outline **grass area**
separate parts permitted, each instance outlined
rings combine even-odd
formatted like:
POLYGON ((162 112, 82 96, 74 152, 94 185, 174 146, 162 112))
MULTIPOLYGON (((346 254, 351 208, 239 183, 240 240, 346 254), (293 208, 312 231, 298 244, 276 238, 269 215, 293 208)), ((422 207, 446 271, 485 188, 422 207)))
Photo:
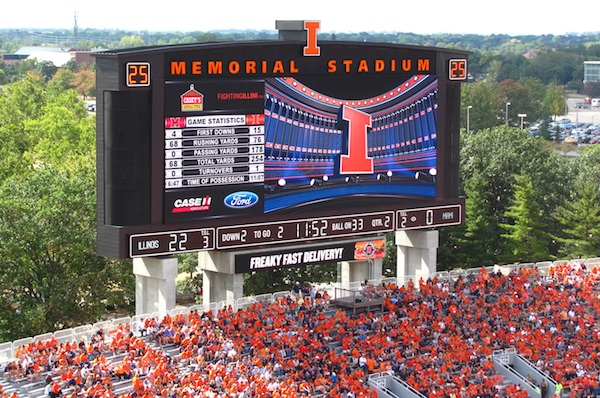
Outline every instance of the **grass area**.
POLYGON ((559 143, 552 141, 546 141, 545 145, 548 149, 564 154, 577 154, 581 152, 586 146, 580 146, 572 144, 559 143))

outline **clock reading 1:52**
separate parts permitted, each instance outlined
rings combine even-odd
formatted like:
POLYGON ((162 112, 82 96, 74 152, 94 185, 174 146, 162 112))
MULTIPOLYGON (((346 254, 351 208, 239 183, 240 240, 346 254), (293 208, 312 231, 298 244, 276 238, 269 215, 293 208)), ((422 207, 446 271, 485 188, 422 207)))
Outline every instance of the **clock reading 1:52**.
POLYGON ((146 62, 131 62, 126 64, 126 83, 128 87, 145 87, 150 86, 150 63, 146 62))

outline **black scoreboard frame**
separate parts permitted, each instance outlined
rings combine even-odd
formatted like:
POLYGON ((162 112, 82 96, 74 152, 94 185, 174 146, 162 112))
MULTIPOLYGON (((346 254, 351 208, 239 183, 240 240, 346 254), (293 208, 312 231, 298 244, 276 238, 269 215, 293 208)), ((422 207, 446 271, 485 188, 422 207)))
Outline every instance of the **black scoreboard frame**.
MULTIPOLYGON (((460 84, 467 80, 467 51, 378 43, 319 41, 319 55, 304 56, 304 42, 293 40, 206 43, 136 48, 95 53, 97 82, 97 249, 99 255, 114 258, 155 256, 205 250, 226 250, 246 247, 344 237, 461 224, 464 218, 464 198, 459 197, 459 146, 460 84), (416 111, 415 118, 432 111, 434 105, 436 113, 434 135, 407 139, 407 145, 418 143, 435 138, 435 173, 408 166, 406 171, 422 177, 428 193, 422 196, 405 192, 399 195, 361 193, 304 203, 301 194, 288 194, 288 199, 299 203, 275 206, 268 213, 263 207, 271 196, 292 187, 268 178, 290 164, 269 167, 264 156, 255 164, 241 166, 240 170, 255 167, 258 172, 234 176, 243 183, 227 183, 227 178, 167 179, 166 145, 202 145, 207 142, 195 136, 203 134, 241 134, 236 143, 256 139, 259 146, 244 149, 273 147, 286 148, 288 161, 308 145, 296 137, 297 144, 265 143, 262 135, 246 135, 249 129, 264 133, 264 115, 259 107, 270 94, 262 91, 268 79, 285 91, 308 81, 303 89, 321 89, 332 98, 339 98, 339 109, 352 108, 356 98, 386 98, 397 81, 407 84, 429 79, 435 87, 435 103, 416 111), (187 130, 181 123, 212 123, 211 115, 225 123, 223 130, 195 128, 187 130), (240 115, 246 116, 243 127, 226 124, 240 115), (201 194, 178 195, 179 189, 196 190, 201 194), (173 200, 184 207, 184 214, 176 214, 173 200), (184 100, 184 86, 196 96, 184 100), (179 139, 170 141, 164 137, 171 133, 179 139), (224 202, 230 201, 233 194, 236 206, 224 202), (180 137, 191 132, 193 138, 180 137), (211 212, 192 212, 211 208, 211 212), (181 187, 182 182, 196 187, 181 187)), ((364 181, 391 181, 396 176, 379 172, 367 173, 360 170, 348 173, 344 181, 357 187, 364 181)), ((307 188, 305 179, 298 179, 305 189, 324 189, 330 181, 315 175, 307 188)), ((313 150, 312 164, 327 160, 316 158, 332 149, 313 150)), ((382 152, 400 144, 380 141, 377 149, 382 152)), ((238 170, 230 166, 209 170, 217 172, 238 170)), ((336 168, 342 156, 350 156, 343 151, 336 155, 336 168)), ((213 142, 232 142, 212 135, 213 142)), ((175 174, 188 171, 168 169, 175 174)), ((346 146, 350 139, 342 134, 346 146)), ((209 162, 203 158, 191 162, 209 162)))

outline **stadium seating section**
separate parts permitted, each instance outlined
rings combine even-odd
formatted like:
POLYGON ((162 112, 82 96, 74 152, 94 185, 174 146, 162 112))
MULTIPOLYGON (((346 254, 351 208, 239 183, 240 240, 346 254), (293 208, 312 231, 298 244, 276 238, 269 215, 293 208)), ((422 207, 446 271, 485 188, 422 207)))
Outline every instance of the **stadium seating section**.
MULTIPOLYGON (((520 384, 510 382, 495 370, 492 359, 494 352, 511 348, 529 361, 547 378, 564 386, 563 396, 578 397, 597 396, 600 371, 599 285, 600 269, 594 262, 576 261, 494 267, 437 273, 426 278, 384 279, 355 286, 365 299, 383 299, 384 306, 360 308, 354 311, 334 305, 329 287, 317 286, 311 293, 296 295, 293 291, 248 298, 232 303, 217 303, 176 309, 166 314, 151 314, 114 320, 34 337, 0 345, 0 360, 2 364, 0 397, 27 398, 61 395, 65 397, 260 397, 366 397, 391 396, 367 381, 373 374, 390 374, 403 382, 414 397, 528 397, 528 393, 520 384)), ((541 381, 532 378, 532 386, 541 381)))

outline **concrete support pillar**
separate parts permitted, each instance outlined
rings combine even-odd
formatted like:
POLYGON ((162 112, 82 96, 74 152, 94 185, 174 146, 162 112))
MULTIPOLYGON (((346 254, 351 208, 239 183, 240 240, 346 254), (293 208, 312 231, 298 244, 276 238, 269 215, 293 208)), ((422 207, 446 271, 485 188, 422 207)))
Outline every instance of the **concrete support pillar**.
POLYGON ((371 280, 379 280, 382 278, 383 272, 383 258, 377 258, 379 259, 375 259, 370 262, 370 273, 368 279, 371 280))
POLYGON ((144 257, 144 258, 133 258, 133 272, 136 278, 136 315, 140 315, 158 312, 163 314, 176 307, 176 279, 178 272, 178 262, 176 257, 144 257))
POLYGON ((374 259, 372 260, 348 261, 342 261, 338 263, 338 281, 342 288, 349 289, 352 282, 361 282, 365 280, 381 280, 383 259, 374 259))
POLYGON ((395 234, 395 242, 397 246, 397 276, 399 281, 403 281, 406 276, 414 276, 418 279, 419 276, 435 273, 437 268, 437 249, 439 245, 439 230, 424 231, 412 230, 410 231, 397 231, 395 234))
POLYGON ((228 302, 232 302, 241 297, 243 297, 243 274, 226 274, 205 270, 203 273, 203 303, 207 304, 219 302, 223 301, 228 302))
POLYGON ((235 258, 232 252, 212 251, 198 252, 198 267, 203 273, 203 303, 206 304, 224 301, 233 301, 239 298, 243 297, 243 286, 244 274, 235 274, 235 258))

